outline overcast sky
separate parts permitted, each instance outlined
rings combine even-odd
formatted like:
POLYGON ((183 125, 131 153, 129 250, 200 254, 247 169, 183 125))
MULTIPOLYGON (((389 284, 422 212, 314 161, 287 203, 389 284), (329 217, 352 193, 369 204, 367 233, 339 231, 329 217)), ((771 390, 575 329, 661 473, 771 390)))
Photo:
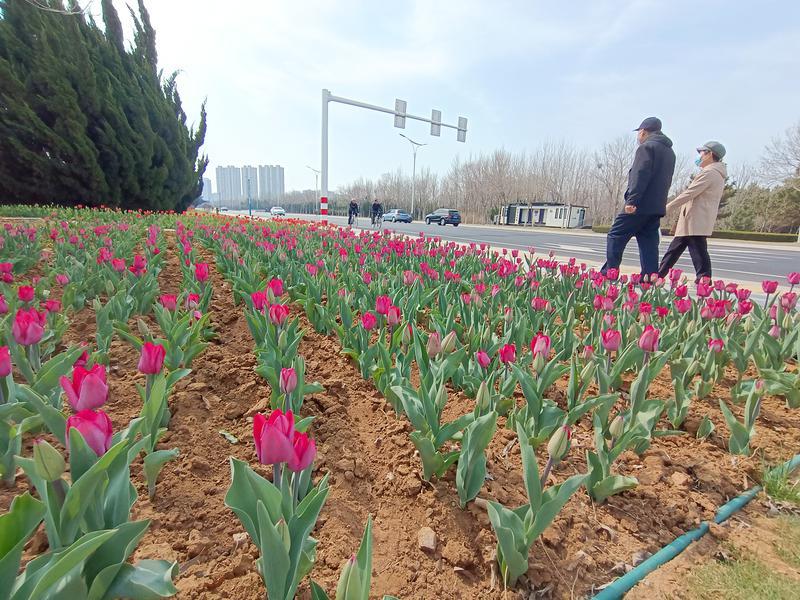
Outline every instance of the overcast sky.
MULTIPOLYGON (((634 128, 644 116, 660 116, 678 151, 686 153, 709 138, 726 144, 730 163, 757 160, 767 142, 800 119, 800 1, 794 0, 752 2, 740 0, 606 0, 540 1, 422 0, 418 2, 265 0, 145 0, 156 32, 160 66, 166 71, 180 69, 179 86, 186 112, 195 119, 204 98, 208 98, 208 133, 205 146, 212 182, 216 165, 280 164, 285 168, 286 190, 314 188, 314 175, 306 166, 320 167, 321 88, 342 96, 393 108, 395 98, 408 100, 408 112, 429 117, 431 108, 441 109, 444 122, 454 123, 460 115, 469 119, 466 145, 456 142, 454 130, 443 129, 441 138, 430 137, 427 124, 410 121, 404 131, 393 127, 392 116, 332 103, 330 113, 330 187, 364 176, 374 177, 399 167, 411 172, 411 148, 399 131, 429 145, 419 151, 417 163, 444 174, 456 154, 464 157, 502 147, 512 151, 531 150, 544 141, 568 140, 591 149, 634 128)), ((126 10, 121 0, 115 0, 122 18, 126 10)))

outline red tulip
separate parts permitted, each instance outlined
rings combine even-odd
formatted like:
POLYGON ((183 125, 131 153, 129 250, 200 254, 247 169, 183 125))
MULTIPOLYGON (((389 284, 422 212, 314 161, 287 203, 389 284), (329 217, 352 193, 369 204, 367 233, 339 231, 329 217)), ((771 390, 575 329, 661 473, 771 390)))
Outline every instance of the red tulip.
POLYGON ((119 273, 125 272, 126 268, 126 264, 124 259, 118 258, 113 258, 111 262, 113 270, 119 273))
POLYGON ((611 281, 617 280, 619 276, 619 270, 615 268, 609 268, 606 274, 606 278, 611 281))
POLYGON ((195 266, 195 277, 198 282, 204 282, 208 280, 209 276, 209 265, 206 263, 196 263, 195 266))
POLYGON ((658 346, 660 331, 651 325, 647 325, 639 339, 639 347, 646 352, 654 352, 658 350, 658 346))
POLYGON ((294 427, 294 417, 291 409, 284 414, 281 410, 277 409, 270 414, 269 419, 260 413, 254 414, 253 427, 253 434, 258 460, 263 464, 278 464, 288 462, 293 454, 292 440, 295 434, 294 427))
POLYGON ((658 317, 663 318, 667 316, 669 312, 669 311, 668 307, 667 307, 660 306, 656 307, 656 312, 658 316, 658 317))
POLYGON ((787 279, 788 281, 792 286, 800 284, 800 272, 792 272, 787 275, 787 279))
POLYGON ((766 281, 762 281, 762 289, 766 294, 770 294, 776 291, 778 286, 778 282, 776 281, 764 280, 766 281))
POLYGON ((0 346, 0 378, 6 377, 10 374, 12 369, 10 355, 8 346, 0 346))
POLYGON ((483 350, 479 350, 475 355, 477 361, 480 366, 484 369, 488 367, 491 362, 489 355, 483 350))
POLYGON ((3 315, 7 313, 9 309, 8 305, 3 295, 1 293, 0 295, 0 315, 3 315))
POLYGON ((145 258, 138 254, 134 256, 133 264, 128 268, 134 275, 139 276, 145 273, 147 265, 145 258))
POLYGON ((138 365, 138 369, 142 374, 154 375, 160 373, 163 367, 166 352, 164 347, 159 344, 155 344, 151 342, 147 342, 142 346, 140 358, 138 365))
POLYGON ((187 294, 186 303, 186 308, 196 308, 199 304, 200 298, 198 294, 194 293, 187 294))
POLYGON ((499 356, 500 360, 503 364, 507 364, 516 362, 516 346, 513 344, 505 344, 499 351, 499 356))
POLYGON ((300 472, 307 468, 313 461, 316 455, 316 449, 315 442, 307 435, 303 433, 295 434, 293 442, 293 451, 288 461, 288 468, 294 472, 300 472))
POLYGON ((390 297, 385 295, 376 297, 375 311, 379 314, 384 316, 388 314, 389 309, 392 305, 390 297))
POLYGON ((104 404, 108 397, 108 386, 106 382, 106 374, 105 367, 100 364, 96 364, 90 369, 80 366, 74 367, 71 380, 63 375, 59 380, 68 402, 75 411, 98 408, 104 404))
POLYGON ((680 285, 675 288, 675 293, 676 297, 681 298, 685 298, 688 294, 688 287, 685 285, 680 285))
POLYGON ((621 331, 610 329, 612 330, 605 330, 601 331, 601 342, 604 349, 608 352, 616 351, 619 349, 621 342, 621 331))
POLYGON ((159 299, 160 304, 167 310, 173 311, 177 309, 177 296, 170 294, 162 294, 159 299))
POLYGON ((746 315, 751 312, 753 307, 753 303, 748 300, 739 300, 737 311, 742 315, 746 315))
POLYGON ((744 300, 748 300, 752 292, 748 289, 744 288, 738 288, 736 292, 737 299, 741 301, 744 300))
POLYGON ((364 312, 361 317, 361 324, 365 330, 370 331, 376 327, 377 323, 377 318, 370 312, 364 312))
POLYGON ((31 286, 21 286, 17 289, 19 301, 26 303, 30 302, 34 299, 35 293, 35 289, 31 286))
POLYGON ((69 417, 66 422, 67 446, 69 450, 69 433, 70 429, 75 428, 80 432, 87 444, 99 457, 105 454, 111 446, 113 427, 111 421, 105 412, 101 410, 95 411, 86 409, 79 412, 69 417))
POLYGON ((294 368, 284 368, 280 370, 279 384, 280 392, 284 394, 291 394, 295 389, 297 387, 298 379, 296 372, 294 368))
POLYGON ((534 357, 541 356, 546 359, 549 354, 551 345, 550 337, 541 333, 537 333, 531 342, 530 346, 534 357))
POLYGON ((46 321, 46 312, 39 313, 34 307, 29 309, 21 309, 16 313, 14 322, 12 326, 12 334, 18 345, 29 346, 38 343, 42 338, 44 334, 44 325, 46 321))
POLYGON ((60 300, 47 300, 44 304, 44 309, 46 313, 52 314, 56 314, 60 312, 62 307, 60 300))
POLYGON ((269 307, 269 318, 272 323, 278 327, 282 327, 286 322, 288 318, 289 311, 287 305, 278 304, 274 304, 269 307))

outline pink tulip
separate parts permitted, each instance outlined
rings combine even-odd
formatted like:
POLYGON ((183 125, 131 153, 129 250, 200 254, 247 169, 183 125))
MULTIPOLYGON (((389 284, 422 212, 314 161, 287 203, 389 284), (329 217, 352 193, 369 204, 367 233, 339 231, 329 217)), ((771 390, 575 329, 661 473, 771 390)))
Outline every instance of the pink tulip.
POLYGON ((288 318, 288 308, 286 305, 278 304, 274 304, 269 307, 269 318, 272 323, 278 327, 282 327, 286 322, 288 318))
POLYGON ((202 283, 208 280, 209 276, 209 265, 206 263, 196 263, 195 266, 195 277, 197 281, 202 283))
POLYGON ((297 374, 294 368, 284 368, 280 370, 279 385, 280 392, 287 395, 292 393, 297 386, 298 380, 297 374))
POLYGON ((142 275, 145 273, 147 265, 145 258, 138 254, 134 256, 133 264, 128 269, 137 277, 142 275))
POLYGON ((770 329, 768 333, 768 335, 775 339, 779 338, 781 334, 781 330, 779 326, 775 323, 770 329))
POLYGON ((737 312, 742 315, 747 315, 752 311, 753 305, 752 301, 746 300, 740 300, 738 304, 737 312))
POLYGON ((685 298, 688 294, 688 287, 685 285, 680 285, 675 288, 675 296, 679 298, 685 298))
POLYGON ((617 280, 619 277, 619 270, 615 268, 611 268, 607 270, 606 277, 608 280, 613 281, 617 280))
POLYGON ((541 356, 546 359, 549 354, 551 347, 551 341, 549 336, 541 333, 537 333, 531 342, 530 346, 534 357, 541 356))
POLYGON ((404 285, 409 286, 413 285, 416 279, 416 275, 413 271, 407 270, 403 272, 403 281, 404 285))
POLYGON ((100 408, 108 399, 108 386, 106 382, 106 375, 105 366, 96 363, 92 368, 87 370, 84 366, 74 367, 71 380, 63 375, 59 380, 68 402, 75 411, 100 408))
POLYGON ((660 331, 651 325, 647 325, 639 339, 639 347, 646 352, 654 352, 658 350, 658 346, 660 331))
POLYGON ((709 340, 708 345, 709 350, 713 352, 718 353, 722 352, 724 345, 724 341, 721 339, 715 339, 713 338, 709 340))
POLYGON ((7 346, 0 346, 0 378, 4 378, 8 376, 11 372, 12 368, 9 349, 7 346))
POLYGON ((692 298, 681 298, 675 301, 675 308, 679 313, 683 315, 692 310, 692 298))
POLYGON ((316 449, 315 442, 309 436, 304 433, 299 433, 294 436, 293 445, 293 451, 288 460, 288 468, 294 472, 300 472, 307 468, 313 461, 316 455, 316 449))
POLYGON ((696 288, 696 293, 698 297, 706 297, 710 296, 712 292, 712 288, 708 285, 703 283, 697 283, 696 288))
POLYGON ((752 292, 748 289, 744 288, 739 288, 736 292, 736 296, 738 300, 742 301, 743 300, 748 300, 752 292))
POLYGON ((69 283, 70 281, 69 277, 67 275, 63 274, 57 274, 55 278, 58 284, 63 286, 69 283))
POLYGON ((370 331, 376 327, 377 323, 377 318, 370 312, 364 312, 361 317, 361 323, 363 327, 366 331, 370 331))
POLYGON ((187 294, 186 303, 186 308, 196 308, 199 304, 200 298, 198 294, 194 293, 187 294))
POLYGON ((164 294, 160 296, 159 301, 160 303, 166 310, 173 311, 177 309, 177 296, 170 294, 164 294))
POLYGON ((640 314, 645 314, 647 315, 652 314, 652 304, 643 302, 639 304, 639 310, 640 314))
POLYGON ((267 293, 263 291, 257 291, 252 293, 251 294, 251 300, 255 309, 255 310, 263 312, 266 307, 270 305, 267 297, 267 293))
POLYGON ((387 324, 391 327, 396 327, 400 323, 402 316, 400 307, 395 306, 390 306, 387 316, 387 324))
POLYGON ((0 274, 11 274, 13 270, 13 264, 9 262, 0 262, 0 274))
POLYGON ((777 281, 766 280, 762 282, 762 289, 766 294, 770 294, 774 293, 777 289, 778 285, 777 281))
POLYGON ((674 268, 669 271, 669 279, 674 286, 680 279, 683 273, 681 269, 674 268))
POLYGON ((279 464, 288 462, 294 454, 292 441, 295 435, 293 414, 291 410, 284 413, 278 408, 270 414, 269 419, 260 413, 254 414, 253 427, 253 435, 258 459, 261 464, 279 464))
POLYGON ((656 312, 659 318, 664 318, 668 315, 669 311, 668 307, 659 306, 657 307, 656 308, 656 312))
POLYGON ((126 268, 126 264, 124 259, 118 258, 113 258, 111 262, 113 270, 119 273, 125 272, 126 268))
POLYGON ((74 363, 73 368, 79 367, 83 367, 85 368, 89 360, 89 353, 86 349, 78 358, 74 363))
POLYGON ((140 359, 138 365, 138 369, 142 374, 153 375, 160 373, 162 370, 166 352, 164 347, 159 344, 155 344, 151 342, 145 342, 141 350, 140 359))
POLYGON ((593 345, 584 345, 582 356, 582 360, 589 361, 593 359, 595 354, 593 345))
POLYGON ((792 272, 787 275, 788 282, 789 282, 792 286, 800 284, 800 272, 792 272))
POLYGON ((797 304, 798 298, 797 293, 791 292, 785 292, 781 297, 781 305, 784 310, 788 312, 794 309, 797 304))
POLYGON ((7 303, 3 295, 1 293, 0 295, 0 315, 3 315, 8 313, 9 308, 7 303))
POLYGON ((19 300, 24 303, 28 303, 34 300, 35 293, 35 289, 31 286, 20 286, 17 291, 19 300))
POLYGON ((601 331, 601 342, 604 349, 608 352, 618 351, 621 344, 621 331, 611 329, 601 331))
POLYGON ((105 412, 101 410, 96 411, 88 410, 82 410, 68 418, 66 422, 66 433, 67 449, 69 449, 69 431, 73 428, 80 432, 87 444, 99 457, 105 454, 111 446, 113 430, 111 421, 105 412))
POLYGON ((477 361, 480 366, 484 369, 488 367, 491 362, 489 355, 483 350, 479 350, 475 355, 477 361))
POLYGON ((548 305, 548 300, 540 297, 534 297, 531 302, 531 305, 534 311, 542 311, 546 309, 548 305))
POLYGON ((385 295, 376 297, 375 310, 378 314, 386 316, 388 313, 389 309, 392 305, 390 297, 385 295))
POLYGON ((272 292, 273 296, 277 298, 284 294, 284 289, 283 280, 276 278, 272 278, 268 283, 268 287, 272 292))
POLYGON ((16 313, 14 322, 12 326, 12 333, 16 343, 25 346, 29 346, 38 343, 42 338, 44 334, 44 325, 46 322, 46 312, 39 313, 34 307, 29 309, 21 309, 16 313))
POLYGON ((44 309, 46 313, 52 314, 56 314, 60 312, 62 307, 60 300, 47 300, 44 304, 44 309))
POLYGON ((516 362, 516 346, 513 344, 505 344, 499 351, 499 356, 500 360, 503 364, 507 364, 516 362))

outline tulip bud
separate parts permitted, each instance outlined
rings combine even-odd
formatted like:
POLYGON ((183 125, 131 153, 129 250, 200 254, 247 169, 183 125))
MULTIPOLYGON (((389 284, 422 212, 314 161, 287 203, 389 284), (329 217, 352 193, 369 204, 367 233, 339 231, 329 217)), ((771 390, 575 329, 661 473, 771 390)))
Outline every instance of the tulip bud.
POLYGON ((564 425, 555 431, 549 440, 547 448, 550 458, 555 463, 560 462, 566 455, 569 449, 572 432, 568 425, 564 425))
POLYGON ((476 396, 476 406, 479 412, 483 413, 482 412, 489 408, 490 404, 490 393, 487 385, 485 381, 482 381, 476 396))
POLYGON ((437 391, 436 404, 440 411, 443 409, 447 402, 448 398, 447 390, 445 386, 441 385, 437 391))
POLYGON ((456 342, 457 340, 455 331, 452 331, 446 335, 442 342, 442 351, 444 354, 448 354, 452 353, 455 349, 456 342))
POLYGON ((435 358, 442 350, 442 345, 440 336, 438 332, 432 332, 429 337, 426 348, 429 358, 435 358))
POLYGON ((290 532, 285 519, 281 518, 275 526, 278 534, 280 538, 287 553, 290 551, 291 543, 290 532))
POLYGON ((282 330, 278 337, 278 346, 280 350, 285 350, 286 347, 288 342, 288 336, 286 330, 282 330))
POLYGON ((408 346, 413 338, 412 324, 411 326, 410 322, 403 330, 402 339, 402 343, 404 346, 408 346))
POLYGON ((335 598, 346 599, 359 596, 353 593, 361 587, 361 570, 358 565, 355 554, 351 556, 345 563, 342 568, 336 592, 335 598))
POLYGON ((622 414, 617 414, 617 415, 612 422, 609 427, 609 432, 613 439, 617 439, 623 435, 624 429, 624 418, 622 414))
POLYGON ((583 349, 582 355, 582 359, 586 361, 591 361, 594 356, 594 347, 591 345, 585 345, 583 349))
POLYGON ((0 346, 0 378, 6 377, 11 373, 12 369, 9 348, 6 346, 0 346))
POLYGON ((51 482, 59 480, 66 469, 66 465, 63 456, 54 448, 49 443, 42 439, 38 439, 34 442, 33 455, 35 468, 37 475, 46 481, 51 482))
POLYGON ((283 368, 280 373, 279 384, 281 393, 286 394, 291 394, 297 386, 298 380, 297 374, 294 368, 283 368))

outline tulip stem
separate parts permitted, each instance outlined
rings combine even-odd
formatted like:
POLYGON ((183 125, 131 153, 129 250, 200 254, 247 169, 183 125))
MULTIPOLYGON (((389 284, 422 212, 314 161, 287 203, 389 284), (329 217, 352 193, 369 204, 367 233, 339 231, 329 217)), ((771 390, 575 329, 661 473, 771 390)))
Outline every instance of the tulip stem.
POLYGON ((153 376, 149 374, 146 376, 145 397, 145 403, 149 402, 150 397, 152 388, 153 376))
POLYGON ((281 463, 274 463, 273 466, 273 484, 280 489, 281 487, 281 481, 282 477, 281 467, 282 467, 281 463))
POLYGON ((542 489, 545 487, 548 478, 551 470, 554 464, 552 458, 548 458, 548 459, 541 477, 540 481, 540 485, 542 489))

